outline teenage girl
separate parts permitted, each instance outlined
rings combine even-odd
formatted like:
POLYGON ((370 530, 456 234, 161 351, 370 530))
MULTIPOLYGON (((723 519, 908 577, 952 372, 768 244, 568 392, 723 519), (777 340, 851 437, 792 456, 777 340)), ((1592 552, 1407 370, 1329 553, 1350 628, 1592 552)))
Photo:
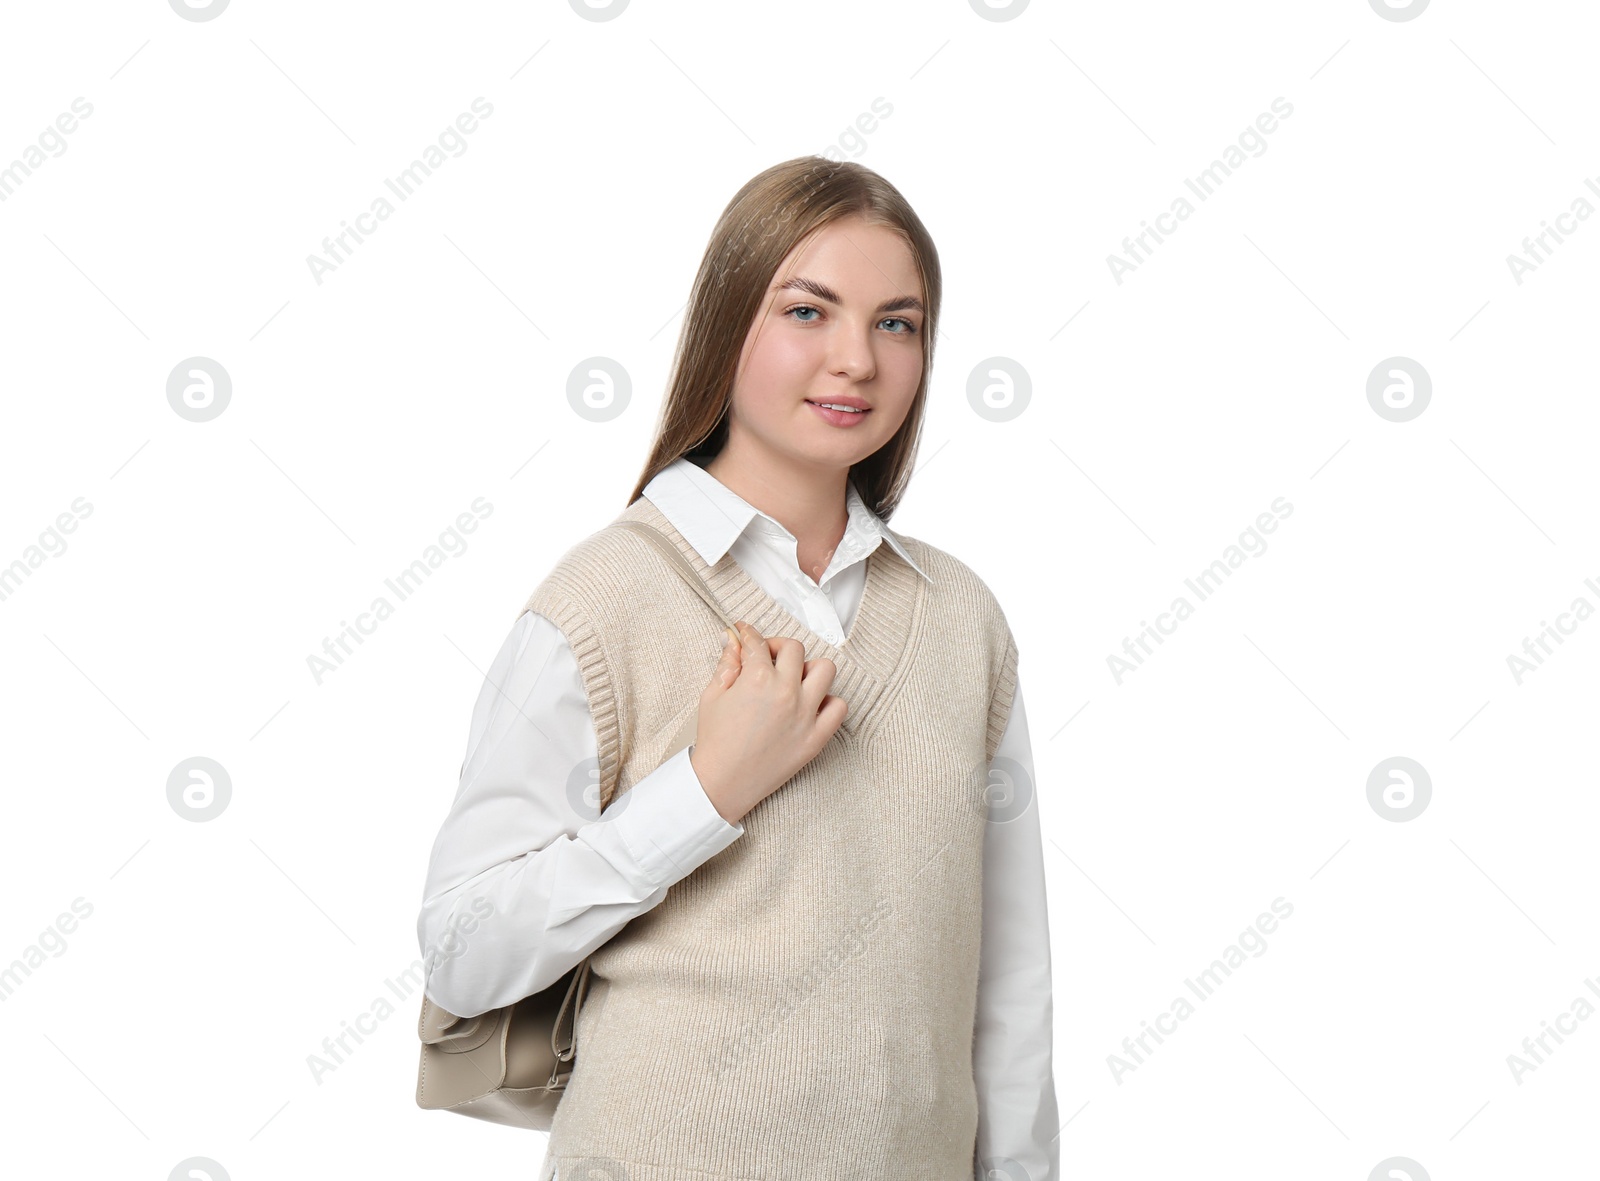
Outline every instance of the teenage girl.
POLYGON ((579 1016, 575 1074, 560 1103, 542 1175, 626 1177, 634 1181, 868 1177, 955 1181, 992 1174, 1035 1181, 1057 1178, 1059 1121, 1051 1071, 1051 975, 1040 832, 1015 642, 987 586, 958 559, 886 526, 909 481, 925 403, 940 301, 938 253, 920 220, 893 185, 863 166, 807 156, 772 167, 746 183, 721 216, 701 265, 653 449, 621 519, 645 523, 677 547, 736 626, 721 633, 710 610, 649 545, 622 529, 604 529, 567 553, 516 620, 477 699, 458 791, 433 848, 417 933, 426 952, 470 913, 474 932, 430 965, 426 993, 441 1008, 467 1018, 545 989, 589 956, 591 989, 579 1016), (672 751, 686 719, 695 740, 672 751))

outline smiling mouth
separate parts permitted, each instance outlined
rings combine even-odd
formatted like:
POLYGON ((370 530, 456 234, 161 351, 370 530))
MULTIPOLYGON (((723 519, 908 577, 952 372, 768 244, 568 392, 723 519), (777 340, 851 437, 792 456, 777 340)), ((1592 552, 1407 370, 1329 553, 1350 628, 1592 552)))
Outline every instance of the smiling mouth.
POLYGON ((831 403, 807 400, 808 404, 810 404, 847 413, 862 414, 870 412, 870 408, 860 408, 848 406, 836 403, 831 403))

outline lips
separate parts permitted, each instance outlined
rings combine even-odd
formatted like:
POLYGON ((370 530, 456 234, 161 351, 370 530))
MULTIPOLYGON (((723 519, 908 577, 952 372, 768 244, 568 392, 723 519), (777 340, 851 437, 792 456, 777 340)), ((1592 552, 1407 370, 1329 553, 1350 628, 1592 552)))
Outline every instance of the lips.
MULTIPOLYGON (((806 400, 806 404, 812 407, 814 413, 830 424, 843 429, 859 425, 872 413, 871 408, 864 408, 859 411, 833 409, 814 401, 806 400)), ((847 404, 841 400, 838 405, 847 404)))

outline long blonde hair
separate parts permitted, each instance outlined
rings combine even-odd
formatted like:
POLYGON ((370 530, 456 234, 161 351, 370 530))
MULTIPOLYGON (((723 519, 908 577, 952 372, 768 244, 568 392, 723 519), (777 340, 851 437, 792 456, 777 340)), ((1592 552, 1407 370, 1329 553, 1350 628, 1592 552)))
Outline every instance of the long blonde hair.
POLYGON ((887 522, 905 491, 920 435, 936 337, 942 285, 937 251, 926 228, 899 191, 879 174, 859 164, 812 155, 771 166, 748 181, 733 197, 714 227, 693 286, 652 448, 628 504, 638 499, 654 476, 683 455, 704 464, 726 446, 732 389, 743 344, 780 263, 797 244, 835 220, 854 215, 898 232, 907 243, 920 273, 926 312, 922 334, 923 372, 911 406, 899 431, 872 455, 851 466, 850 479, 868 506, 887 522))

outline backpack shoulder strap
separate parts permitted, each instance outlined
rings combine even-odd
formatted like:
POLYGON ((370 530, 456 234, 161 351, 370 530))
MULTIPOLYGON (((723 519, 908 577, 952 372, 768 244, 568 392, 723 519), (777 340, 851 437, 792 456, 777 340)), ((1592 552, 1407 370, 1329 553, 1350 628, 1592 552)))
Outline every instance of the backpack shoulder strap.
POLYGON ((642 522, 626 520, 614 522, 610 527, 628 529, 646 537, 659 549, 672 567, 700 596, 725 625, 732 628, 734 621, 728 617, 721 604, 715 599, 703 578, 669 539, 659 530, 642 522))

